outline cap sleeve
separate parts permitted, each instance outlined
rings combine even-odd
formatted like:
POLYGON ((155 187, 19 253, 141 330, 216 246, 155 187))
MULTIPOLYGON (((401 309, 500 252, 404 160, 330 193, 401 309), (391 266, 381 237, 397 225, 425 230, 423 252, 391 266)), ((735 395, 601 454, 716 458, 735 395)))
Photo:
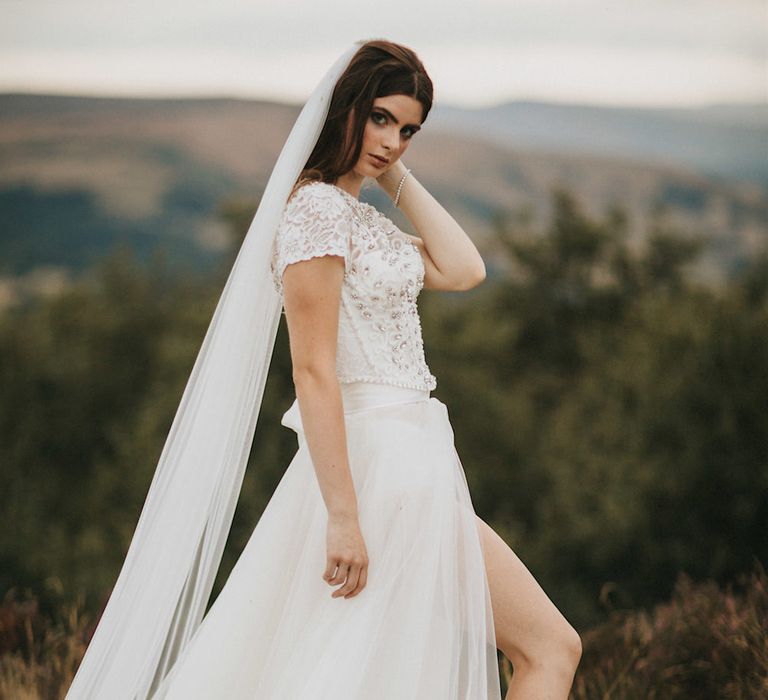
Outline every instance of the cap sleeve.
POLYGON ((282 294, 282 279, 285 268, 290 264, 316 257, 335 255, 343 258, 346 269, 350 255, 351 213, 348 205, 335 187, 326 183, 312 183, 303 186, 297 191, 287 204, 276 234, 271 267, 276 291, 282 294))

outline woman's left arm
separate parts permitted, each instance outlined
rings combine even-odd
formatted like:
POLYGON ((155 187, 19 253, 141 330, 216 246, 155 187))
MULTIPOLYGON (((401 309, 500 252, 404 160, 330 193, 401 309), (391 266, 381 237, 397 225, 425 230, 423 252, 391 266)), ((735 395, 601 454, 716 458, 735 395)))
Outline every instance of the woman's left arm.
MULTIPOLYGON (((403 183, 398 204, 419 235, 415 236, 406 233, 419 249, 425 264, 424 288, 452 291, 468 290, 476 286, 485 279, 486 274, 484 261, 474 244, 462 228, 446 210, 410 172, 403 183)), ((378 184, 394 199, 398 185, 407 168, 399 159, 377 179, 378 184)))

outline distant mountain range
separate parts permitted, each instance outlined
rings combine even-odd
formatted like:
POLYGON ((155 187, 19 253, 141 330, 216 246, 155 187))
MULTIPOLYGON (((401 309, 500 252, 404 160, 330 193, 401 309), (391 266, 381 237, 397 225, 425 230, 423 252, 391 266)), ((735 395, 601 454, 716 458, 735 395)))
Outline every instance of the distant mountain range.
POLYGON ((485 109, 469 109, 436 106, 428 120, 431 126, 475 137, 479 135, 508 147, 544 150, 562 154, 585 154, 644 160, 650 163, 686 166, 711 176, 749 181, 768 187, 768 104, 727 104, 696 108, 631 108, 516 101, 485 109))
MULTIPOLYGON (((300 109, 295 105, 235 99, 140 99, 21 94, 2 94, 0 106, 0 307, 43 279, 42 269, 61 277, 84 268, 122 241, 144 258, 160 245, 174 264, 204 270, 219 259, 228 244, 220 211, 221 202, 234 199, 254 211, 281 147, 300 109)), ((611 203, 626 208, 632 238, 641 244, 653 217, 661 212, 670 225, 709 240, 699 271, 713 280, 728 274, 768 242, 768 112, 764 105, 652 110, 515 102, 491 108, 470 110, 437 105, 403 159, 419 179, 441 201, 484 250, 501 214, 529 209, 535 226, 545 226, 551 214, 551 191, 556 185, 571 189, 588 215, 599 217, 611 203)), ((414 230, 371 180, 360 194, 405 230, 414 230)))

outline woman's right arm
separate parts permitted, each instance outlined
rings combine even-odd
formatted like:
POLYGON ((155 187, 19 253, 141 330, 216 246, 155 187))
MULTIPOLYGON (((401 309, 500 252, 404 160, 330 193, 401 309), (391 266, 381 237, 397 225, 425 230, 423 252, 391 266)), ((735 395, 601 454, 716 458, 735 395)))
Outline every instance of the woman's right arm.
POLYGON ((323 577, 330 586, 347 581, 331 597, 351 597, 358 594, 366 584, 368 563, 367 552, 359 524, 356 494, 348 460, 342 397, 336 373, 336 352, 340 299, 344 273, 344 259, 337 255, 326 255, 292 263, 286 267, 282 278, 285 313, 289 335, 294 385, 307 444, 328 514, 326 568, 323 577))

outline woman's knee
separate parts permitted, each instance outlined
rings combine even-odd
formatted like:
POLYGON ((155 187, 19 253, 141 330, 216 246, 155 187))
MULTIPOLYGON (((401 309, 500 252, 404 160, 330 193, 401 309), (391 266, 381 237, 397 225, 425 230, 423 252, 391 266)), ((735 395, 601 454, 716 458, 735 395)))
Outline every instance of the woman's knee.
POLYGON ((549 659, 565 667, 578 663, 582 653, 581 640, 578 634, 545 593, 532 574, 501 537, 484 521, 477 516, 477 523, 482 538, 485 561, 492 601, 497 647, 513 662, 533 664, 549 659))
POLYGON ((548 625, 546 629, 541 629, 524 640, 517 638, 513 640, 499 639, 499 648, 510 660, 515 668, 525 667, 532 668, 546 668, 554 671, 559 670, 572 673, 578 665, 582 654, 582 642, 579 634, 566 620, 557 624, 548 625))
POLYGON ((562 641, 564 652, 570 659, 578 663, 582 655, 582 643, 581 638, 577 631, 569 624, 568 624, 562 641))

